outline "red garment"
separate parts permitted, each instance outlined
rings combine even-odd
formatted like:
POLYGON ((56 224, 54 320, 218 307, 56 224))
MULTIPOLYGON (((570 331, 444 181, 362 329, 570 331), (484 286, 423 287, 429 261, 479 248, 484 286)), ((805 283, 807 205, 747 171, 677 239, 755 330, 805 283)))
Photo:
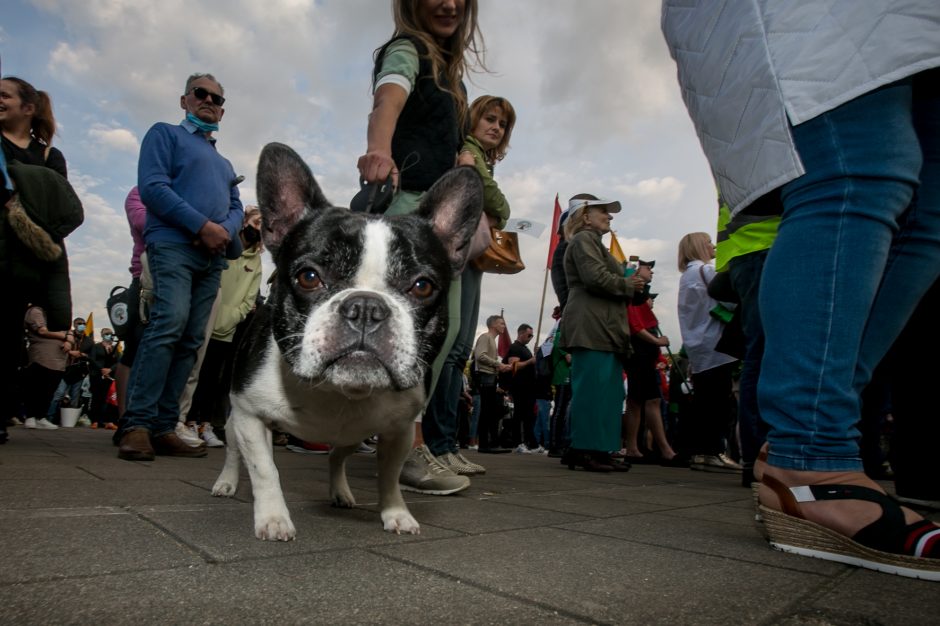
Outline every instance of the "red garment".
POLYGON ((650 300, 646 300, 642 304, 636 305, 631 304, 627 306, 628 321, 631 334, 636 334, 643 330, 651 330, 658 327, 658 321, 650 305, 650 300))

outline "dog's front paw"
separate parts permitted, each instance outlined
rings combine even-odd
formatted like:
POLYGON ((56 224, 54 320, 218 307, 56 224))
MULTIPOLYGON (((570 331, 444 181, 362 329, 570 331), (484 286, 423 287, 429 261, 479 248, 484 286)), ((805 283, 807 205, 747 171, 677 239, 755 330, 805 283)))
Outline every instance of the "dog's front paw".
POLYGON ((420 534, 420 526, 407 509, 403 508, 393 508, 382 511, 381 516, 383 523, 384 530, 398 534, 420 534))
POLYGON ((288 516, 271 515, 257 520, 255 524, 255 534, 258 539, 274 541, 292 541, 296 536, 296 530, 292 522, 288 516))
POLYGON ((355 499, 351 492, 348 489, 344 491, 337 491, 332 494, 332 506, 340 508, 351 508, 355 507, 356 503, 355 499))
POLYGON ((211 494, 217 497, 230 497, 234 496, 237 490, 237 482, 233 483, 219 478, 212 487, 211 494))

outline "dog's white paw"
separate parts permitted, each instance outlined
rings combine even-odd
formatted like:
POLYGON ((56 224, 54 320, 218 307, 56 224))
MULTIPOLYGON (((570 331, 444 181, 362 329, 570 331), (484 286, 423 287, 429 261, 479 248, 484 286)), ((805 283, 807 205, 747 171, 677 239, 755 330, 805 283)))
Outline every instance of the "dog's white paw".
POLYGON ((237 490, 237 483, 233 483, 220 479, 213 485, 211 492, 212 495, 218 497, 230 497, 234 496, 237 490))
POLYGON ((420 526, 407 509, 401 508, 394 508, 382 511, 381 516, 383 523, 384 530, 388 532, 393 532, 397 534, 420 534, 420 526))
POLYGON ((258 520, 255 524, 255 534, 258 539, 274 541, 292 541, 296 536, 296 530, 289 517, 285 516, 271 515, 258 520))

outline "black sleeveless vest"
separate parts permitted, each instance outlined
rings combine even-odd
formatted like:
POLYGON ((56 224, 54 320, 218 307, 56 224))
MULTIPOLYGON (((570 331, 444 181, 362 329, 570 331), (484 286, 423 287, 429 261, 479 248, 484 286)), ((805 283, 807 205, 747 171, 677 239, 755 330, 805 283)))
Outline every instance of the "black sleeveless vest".
MULTIPOLYGON (((448 170, 454 167, 456 155, 461 144, 462 138, 458 128, 458 117, 455 102, 450 93, 437 87, 431 73, 431 63, 424 55, 427 48, 418 40, 408 36, 398 36, 386 43, 377 54, 373 75, 373 82, 380 70, 387 48, 395 41, 406 38, 415 45, 419 55, 419 70, 415 85, 398 119, 392 141, 392 156, 400 171, 400 188, 407 191, 422 192, 427 190, 448 170)), ((442 76, 439 80, 443 86, 447 86, 446 78, 442 76)))

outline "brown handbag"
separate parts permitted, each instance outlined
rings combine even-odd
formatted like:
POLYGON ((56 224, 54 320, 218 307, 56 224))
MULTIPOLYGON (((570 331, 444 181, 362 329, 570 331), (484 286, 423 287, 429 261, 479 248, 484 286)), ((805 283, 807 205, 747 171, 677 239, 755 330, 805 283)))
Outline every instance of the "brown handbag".
POLYGON ((472 260, 471 264, 478 270, 486 273, 503 274, 517 274, 526 268, 521 260, 517 234, 513 232, 506 232, 490 226, 491 241, 489 246, 477 257, 472 260))

